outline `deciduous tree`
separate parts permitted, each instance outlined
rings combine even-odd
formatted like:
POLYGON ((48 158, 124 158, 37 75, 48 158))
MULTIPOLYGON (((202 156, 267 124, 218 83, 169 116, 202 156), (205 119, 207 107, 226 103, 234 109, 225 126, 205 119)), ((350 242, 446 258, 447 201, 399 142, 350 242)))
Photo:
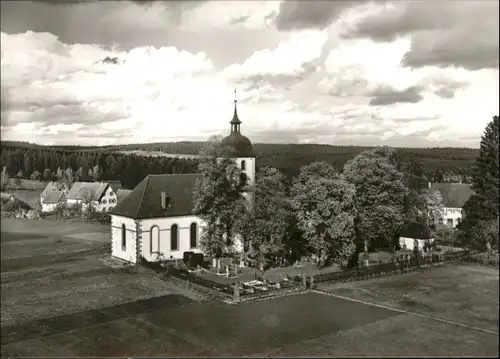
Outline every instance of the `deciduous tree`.
POLYGON ((305 167, 298 179, 294 182, 291 192, 291 204, 297 220, 297 225, 301 230, 311 252, 317 259, 317 263, 320 267, 326 264, 334 262, 343 266, 352 255, 354 251, 354 243, 355 235, 354 220, 356 216, 355 200, 355 187, 332 173, 333 169, 325 171, 325 166, 314 165, 305 167), (322 168, 320 172, 310 170, 322 168))
POLYGON ((355 186, 355 201, 358 214, 356 218, 356 243, 357 251, 361 251, 366 241, 372 250, 379 248, 393 248, 399 233, 403 225, 404 215, 404 207, 407 190, 403 182, 403 175, 391 162, 388 157, 376 152, 380 150, 362 152, 344 166, 342 177, 355 186))
POLYGON ((233 230, 237 222, 238 217, 244 212, 245 200, 242 194, 245 185, 240 181, 240 171, 235 162, 229 155, 229 150, 222 145, 222 138, 218 136, 213 136, 200 151, 200 157, 199 170, 201 174, 201 179, 197 184, 195 189, 193 213, 203 219, 206 225, 203 229, 200 241, 201 246, 205 252, 216 260, 217 267, 219 267, 219 259, 231 251, 233 244, 233 230))
POLYGON ((285 176, 275 168, 267 167, 262 167, 256 174, 255 185, 248 191, 252 191, 254 200, 252 209, 244 212, 238 219, 237 231, 243 238, 246 255, 256 261, 259 267, 263 270, 272 263, 277 256, 282 257, 283 245, 283 240, 286 236, 288 213, 288 202, 286 196, 285 176))

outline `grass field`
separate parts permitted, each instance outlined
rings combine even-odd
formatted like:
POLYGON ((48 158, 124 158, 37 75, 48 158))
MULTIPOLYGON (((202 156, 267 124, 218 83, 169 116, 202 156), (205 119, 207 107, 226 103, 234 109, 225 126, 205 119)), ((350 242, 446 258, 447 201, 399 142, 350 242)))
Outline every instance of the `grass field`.
MULTIPOLYGON (((196 295, 162 281, 144 270, 132 270, 128 267, 111 268, 104 262, 110 227, 83 223, 67 223, 47 220, 26 221, 8 219, 2 221, 2 271, 1 276, 2 296, 1 357, 34 356, 70 357, 75 356, 359 356, 482 356, 498 356, 498 336, 468 328, 316 293, 308 293, 235 305, 209 301, 200 302, 196 295)), ((422 302, 433 308, 432 315, 444 314, 456 321, 462 320, 483 327, 498 328, 498 271, 494 287, 495 273, 477 266, 447 266, 378 280, 344 284, 322 288, 337 293, 348 294, 361 299, 394 305, 413 310, 424 310, 422 302)))
POLYGON ((6 218, 1 221, 1 305, 1 323, 6 325, 36 319, 110 306, 131 301, 169 294, 180 294, 180 289, 153 276, 147 271, 131 271, 128 267, 112 268, 104 262, 110 252, 109 243, 109 226, 94 224, 48 220, 25 221, 6 218))
POLYGON ((320 289, 336 294, 352 298, 431 315, 445 319, 498 331, 499 327, 499 271, 494 268, 476 265, 450 265, 442 267, 407 273, 402 275, 365 281, 342 283, 331 285, 320 285, 320 289))

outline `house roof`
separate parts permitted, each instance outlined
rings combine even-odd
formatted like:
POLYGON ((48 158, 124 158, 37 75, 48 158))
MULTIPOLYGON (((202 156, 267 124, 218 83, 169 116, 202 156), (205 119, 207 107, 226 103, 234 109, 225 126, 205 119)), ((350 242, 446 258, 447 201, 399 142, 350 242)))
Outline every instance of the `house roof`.
POLYGON ((62 183, 52 181, 48 183, 40 195, 42 198, 46 197, 48 193, 53 192, 61 191, 65 188, 65 184, 63 183, 62 183))
POLYGON ((62 191, 50 191, 52 192, 48 192, 46 196, 43 199, 43 203, 46 204, 50 204, 62 202, 64 201, 66 197, 64 192, 62 191))
POLYGON ((429 228, 429 227, 423 224, 419 223, 410 223, 404 227, 400 234, 401 237, 411 238, 418 239, 432 239, 431 232, 429 228))
POLYGON ((92 200, 96 200, 98 201, 101 199, 109 185, 108 183, 102 182, 75 182, 66 196, 67 199, 72 199, 81 200, 90 199, 87 197, 92 196, 92 200))
POLYGON ((109 213, 113 215, 117 215, 137 219, 156 218, 188 215, 192 214, 193 204, 193 194, 197 180, 201 178, 201 174, 163 174, 161 175, 149 175, 135 187, 129 195, 115 206, 109 213), (161 205, 161 193, 164 192, 169 199, 169 206, 164 210, 161 205))
POLYGON ((14 198, 14 200, 6 202, 1 204, 1 207, 2 211, 9 211, 21 209, 26 210, 31 210, 32 208, 29 204, 16 198, 14 198))
POLYGON ((119 189, 118 189, 116 193, 117 199, 117 203, 119 203, 125 199, 132 191, 133 190, 119 189))
POLYGON ((471 189, 469 184, 457 183, 434 183, 430 185, 432 190, 437 190, 440 192, 443 199, 443 206, 453 208, 462 208, 467 200, 468 200, 473 193, 473 190, 471 189))
POLYGON ((115 181, 109 181, 108 183, 109 185, 116 194, 118 191, 123 189, 123 187, 121 183, 121 181, 117 180, 115 181))

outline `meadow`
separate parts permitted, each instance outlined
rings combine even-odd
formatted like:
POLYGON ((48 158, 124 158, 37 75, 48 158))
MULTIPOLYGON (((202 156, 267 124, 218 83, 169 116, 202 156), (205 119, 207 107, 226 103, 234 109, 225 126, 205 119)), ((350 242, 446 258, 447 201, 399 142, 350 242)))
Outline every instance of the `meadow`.
POLYGON ((49 220, 28 221, 3 219, 1 225, 2 266, 1 277, 2 302, 1 341, 1 357, 38 356, 66 357, 79 356, 359 356, 431 356, 436 355, 459 356, 498 356, 498 335, 466 327, 352 301, 350 297, 394 306, 417 312, 431 311, 434 316, 441 315, 498 332, 498 272, 472 265, 464 266, 451 265, 387 278, 325 286, 320 289, 350 298, 335 297, 315 292, 232 305, 206 300, 197 294, 165 282, 146 269, 124 265, 109 259, 109 227, 95 224, 49 220))

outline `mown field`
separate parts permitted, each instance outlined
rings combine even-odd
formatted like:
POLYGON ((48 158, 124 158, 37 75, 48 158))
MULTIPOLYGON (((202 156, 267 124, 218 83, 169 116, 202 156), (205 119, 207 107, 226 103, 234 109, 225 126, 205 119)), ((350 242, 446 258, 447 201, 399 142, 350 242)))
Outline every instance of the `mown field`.
MULTIPOLYGON (((109 227, 77 222, 60 222, 51 220, 27 221, 8 219, 1 222, 2 263, 1 282, 2 297, 1 350, 2 357, 56 356, 61 357, 86 356, 372 356, 493 356, 498 355, 498 336, 468 328, 312 292, 274 299, 231 305, 203 300, 195 294, 167 283, 145 270, 110 264, 107 254, 109 250, 109 227)), ((353 288, 364 285, 368 289, 351 292, 366 300, 382 300, 382 294, 372 295, 380 287, 397 298, 409 295, 417 301, 420 285, 438 311, 442 311, 446 301, 456 295, 455 301, 471 310, 464 318, 465 310, 449 311, 456 321, 477 318, 477 326, 487 326, 486 313, 496 311, 496 328, 498 328, 498 302, 489 297, 499 293, 485 277, 475 282, 474 274, 463 283, 464 271, 449 270, 451 266, 420 272, 429 279, 414 283, 404 276, 385 277, 386 285, 373 284, 379 280, 348 284, 353 288), (449 282, 455 283, 466 295, 457 296, 449 282), (439 279, 431 291, 424 284, 439 279)), ((422 310, 404 300, 401 305, 414 310, 422 310)), ((331 285, 328 290, 337 291, 341 289, 331 285)), ((343 295, 350 286, 344 284, 343 295)), ((471 271, 481 271, 471 265, 471 271)))

